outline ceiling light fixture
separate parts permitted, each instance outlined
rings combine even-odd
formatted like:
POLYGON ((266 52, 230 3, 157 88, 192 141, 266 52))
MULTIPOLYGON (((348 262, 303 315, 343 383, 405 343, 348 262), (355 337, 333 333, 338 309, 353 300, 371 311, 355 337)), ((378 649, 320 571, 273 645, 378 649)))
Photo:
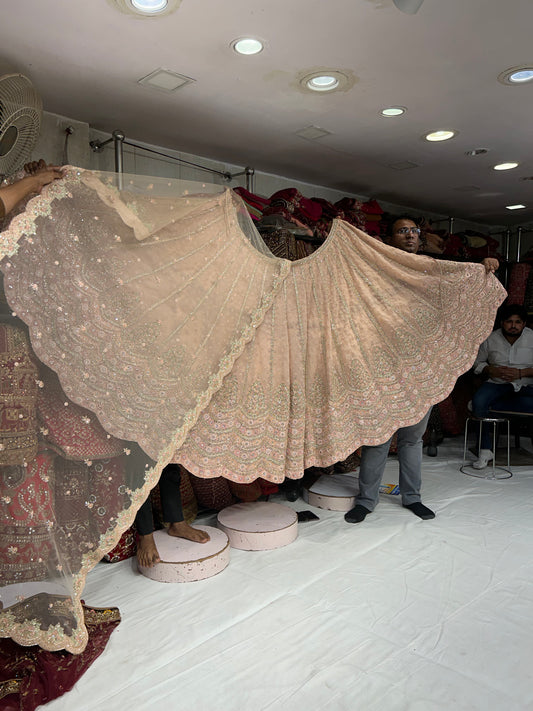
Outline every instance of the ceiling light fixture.
POLYGON ((438 142, 448 140, 454 137, 458 133, 452 130, 440 130, 433 132, 429 133, 424 136, 425 140, 432 142, 438 142))
POLYGON ((311 78, 307 80, 306 84, 309 89, 316 91, 330 91, 338 87, 339 82, 337 78, 331 75, 320 75, 311 78))
POLYGON ((264 47, 264 43, 256 38, 244 37, 232 41, 230 45, 235 52, 242 55, 254 55, 260 53, 264 47))
POLYGON ((388 107, 380 111, 381 115, 387 117, 396 117, 404 114, 407 110, 405 107, 395 106, 393 107, 388 107))
POLYGON ((151 14, 158 13, 162 11, 166 8, 168 4, 168 0, 130 0, 133 7, 137 10, 144 13, 151 14))
POLYGON ((526 206, 522 204, 516 204, 514 205, 510 205, 506 206, 506 209, 512 210, 521 209, 525 208, 526 206))
POLYGON ((168 15, 173 12, 179 7, 181 0, 107 0, 110 4, 121 12, 131 15, 139 19, 155 18, 168 15))
POLYGON ((393 0, 394 5, 401 11, 407 14, 415 14, 420 8, 424 0, 393 0))
POLYGON ((519 165, 517 162, 507 162, 505 163, 498 164, 492 167, 494 168, 492 169, 500 171, 509 170, 515 168, 519 165))
POLYGON ((338 70, 321 69, 308 74, 299 79, 300 85, 306 89, 315 92, 331 92, 337 90, 342 90, 348 88, 350 84, 349 76, 338 70))
POLYGON ((501 73, 498 77, 498 81, 503 84, 517 86, 533 81, 533 64, 510 68, 501 73))

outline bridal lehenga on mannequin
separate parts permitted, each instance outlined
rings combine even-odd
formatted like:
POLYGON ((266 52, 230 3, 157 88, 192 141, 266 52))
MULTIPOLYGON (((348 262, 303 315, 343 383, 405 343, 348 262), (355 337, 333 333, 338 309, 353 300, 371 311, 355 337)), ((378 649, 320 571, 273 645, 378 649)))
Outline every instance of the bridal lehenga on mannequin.
POLYGON ((381 444, 399 427, 419 421, 428 408, 448 395, 458 375, 470 368, 482 340, 491 332, 496 309, 506 294, 497 280, 480 265, 448 262, 408 254, 383 244, 343 221, 335 220, 325 243, 311 255, 294 263, 273 256, 256 231, 239 198, 230 190, 169 180, 107 174, 68 168, 66 177, 46 187, 2 233, 1 264, 7 302, 19 325, 3 353, 2 394, 13 398, 14 422, 2 425, 0 513, 1 596, 0 635, 53 650, 82 651, 87 639, 80 599, 86 574, 117 541, 169 461, 178 461, 199 477, 223 476, 238 482, 300 478, 306 466, 324 466, 344 458, 362 444, 381 444), (61 447, 62 465, 50 466, 50 456, 61 447), (23 398, 34 399, 39 418, 23 398))

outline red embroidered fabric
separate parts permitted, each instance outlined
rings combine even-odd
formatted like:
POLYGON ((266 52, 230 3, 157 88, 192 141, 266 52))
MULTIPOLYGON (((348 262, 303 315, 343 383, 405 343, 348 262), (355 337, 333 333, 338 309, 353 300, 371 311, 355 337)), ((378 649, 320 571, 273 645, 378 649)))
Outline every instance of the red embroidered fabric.
POLYGON ((117 608, 97 608, 84 606, 84 622, 88 630, 88 643, 82 654, 74 655, 66 651, 50 652, 36 646, 24 647, 9 639, 0 639, 0 708, 4 711, 32 711, 69 691, 104 650, 110 636, 120 621, 120 614, 117 608))

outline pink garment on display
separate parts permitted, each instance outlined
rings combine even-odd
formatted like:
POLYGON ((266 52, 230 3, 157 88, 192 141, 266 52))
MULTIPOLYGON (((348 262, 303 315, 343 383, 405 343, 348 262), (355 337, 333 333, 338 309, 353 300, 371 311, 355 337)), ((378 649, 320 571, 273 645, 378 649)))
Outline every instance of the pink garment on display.
POLYGON ((86 574, 127 529, 168 462, 177 461, 202 478, 221 476, 243 484, 261 478, 273 482, 302 477, 305 467, 323 466, 343 459, 363 444, 382 443, 399 427, 418 422, 429 407, 449 394, 458 375, 470 368, 480 344, 491 331, 497 307, 506 295, 502 287, 481 265, 447 262, 405 253, 380 243, 342 220, 335 220, 324 244, 310 256, 295 262, 273 257, 255 229, 240 199, 230 190, 138 176, 117 176, 70 168, 65 178, 46 187, 2 233, 2 268, 9 305, 28 326, 33 348, 39 359, 56 372, 67 399, 90 411, 108 435, 124 442, 125 466, 100 482, 92 466, 84 500, 76 510, 77 529, 90 532, 75 553, 57 523, 66 517, 58 510, 47 521, 50 542, 56 556, 44 575, 33 581, 10 580, 1 594, 0 633, 21 643, 80 652, 87 640, 80 600, 86 574))

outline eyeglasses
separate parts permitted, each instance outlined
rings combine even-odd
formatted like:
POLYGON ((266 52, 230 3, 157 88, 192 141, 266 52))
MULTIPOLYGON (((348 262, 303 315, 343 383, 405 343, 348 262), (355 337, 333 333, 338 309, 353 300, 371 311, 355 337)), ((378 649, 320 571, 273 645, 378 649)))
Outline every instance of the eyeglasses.
POLYGON ((416 235, 420 235, 421 231, 420 228, 416 227, 403 227, 396 230, 396 233, 402 235, 406 235, 410 233, 416 235))

